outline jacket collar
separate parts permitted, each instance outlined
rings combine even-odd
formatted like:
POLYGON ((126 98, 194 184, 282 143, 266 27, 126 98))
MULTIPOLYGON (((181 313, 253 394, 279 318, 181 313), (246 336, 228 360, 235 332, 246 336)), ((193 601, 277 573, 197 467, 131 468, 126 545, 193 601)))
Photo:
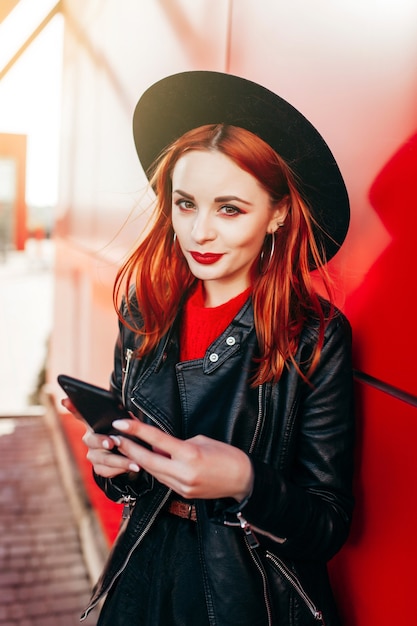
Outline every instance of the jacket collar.
POLYGON ((223 364, 230 356, 236 352, 245 341, 253 329, 254 325, 252 301, 250 296, 231 323, 225 330, 209 347, 203 359, 203 370, 204 374, 210 374, 223 364))

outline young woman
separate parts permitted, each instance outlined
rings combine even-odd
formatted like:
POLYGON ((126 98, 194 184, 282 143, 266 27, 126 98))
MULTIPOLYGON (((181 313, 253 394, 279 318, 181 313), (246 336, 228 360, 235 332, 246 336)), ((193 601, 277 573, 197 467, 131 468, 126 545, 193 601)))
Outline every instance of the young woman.
POLYGON ((349 208, 344 182, 325 142, 304 117, 279 97, 249 81, 216 72, 188 72, 162 79, 142 96, 135 113, 134 130, 140 161, 149 174, 156 198, 152 226, 118 274, 115 289, 120 321, 111 385, 133 416, 113 423, 120 434, 112 438, 87 432, 84 439, 98 484, 112 500, 124 502, 129 512, 86 614, 107 594, 98 622, 100 626, 295 626, 340 625, 325 566, 347 539, 353 506, 351 489, 353 446, 352 383, 349 325, 342 313, 316 293, 310 270, 315 269, 327 286, 325 263, 338 249, 348 228, 349 208), (138 437, 139 443, 125 437, 126 433, 138 437))

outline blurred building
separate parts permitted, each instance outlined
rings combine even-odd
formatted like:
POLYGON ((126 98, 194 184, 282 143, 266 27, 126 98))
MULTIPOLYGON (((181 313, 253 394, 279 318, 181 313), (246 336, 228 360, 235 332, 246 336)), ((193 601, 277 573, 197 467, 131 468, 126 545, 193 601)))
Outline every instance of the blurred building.
POLYGON ((0 133, 0 260, 6 256, 9 249, 23 250, 26 238, 26 230, 27 226, 26 213, 25 185, 26 179, 26 136, 20 134, 0 133))

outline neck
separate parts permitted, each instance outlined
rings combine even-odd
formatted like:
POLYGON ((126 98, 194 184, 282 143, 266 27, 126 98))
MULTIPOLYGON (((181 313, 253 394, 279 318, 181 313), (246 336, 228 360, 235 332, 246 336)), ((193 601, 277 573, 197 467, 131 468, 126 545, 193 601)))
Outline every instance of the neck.
POLYGON ((218 284, 218 282, 214 283, 214 281, 203 281, 203 288, 204 306, 208 308, 213 308, 221 305, 242 293, 244 291, 249 287, 249 284, 244 283, 244 282, 231 285, 229 284, 218 284))

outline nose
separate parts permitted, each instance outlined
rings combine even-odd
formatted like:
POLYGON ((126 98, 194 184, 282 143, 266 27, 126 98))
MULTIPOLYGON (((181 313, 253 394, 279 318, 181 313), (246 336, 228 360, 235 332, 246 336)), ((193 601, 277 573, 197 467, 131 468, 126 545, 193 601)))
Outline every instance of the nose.
POLYGON ((191 234, 195 242, 201 244, 207 241, 215 239, 216 235, 214 227, 212 221, 212 217, 209 213, 198 211, 195 217, 191 234))

